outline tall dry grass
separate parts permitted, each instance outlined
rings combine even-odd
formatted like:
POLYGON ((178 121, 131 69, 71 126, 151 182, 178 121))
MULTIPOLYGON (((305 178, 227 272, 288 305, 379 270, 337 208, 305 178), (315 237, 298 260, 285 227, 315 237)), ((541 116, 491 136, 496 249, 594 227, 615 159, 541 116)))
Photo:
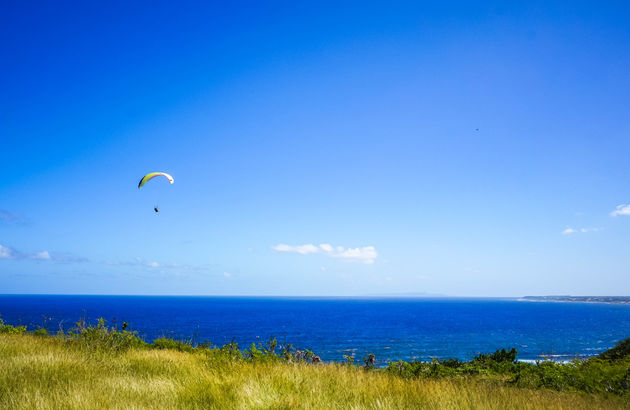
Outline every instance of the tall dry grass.
POLYGON ((104 408, 134 409, 151 408, 203 408, 232 409, 255 408, 359 409, 368 408, 481 409, 589 409, 628 408, 630 402, 624 398, 514 388, 483 380, 449 379, 433 380, 424 379, 408 380, 388 374, 333 364, 319 365, 231 361, 213 351, 188 353, 171 350, 136 349, 114 352, 87 350, 52 337, 25 335, 0 335, 0 409, 81 409, 104 408))

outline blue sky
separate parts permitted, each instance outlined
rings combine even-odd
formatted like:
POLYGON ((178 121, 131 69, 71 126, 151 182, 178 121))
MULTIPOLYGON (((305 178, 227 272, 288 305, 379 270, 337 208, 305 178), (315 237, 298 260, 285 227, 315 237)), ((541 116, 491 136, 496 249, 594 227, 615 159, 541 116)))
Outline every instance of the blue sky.
POLYGON ((228 6, 156 2, 94 4, 9 2, 1 7, 0 173, 0 293, 194 294, 211 295, 390 295, 517 296, 529 294, 617 295, 630 293, 630 206, 630 92, 630 6, 620 3, 543 2, 325 3, 232 3, 228 6), (157 179, 137 190, 139 177, 152 170, 172 173, 176 184, 157 179))

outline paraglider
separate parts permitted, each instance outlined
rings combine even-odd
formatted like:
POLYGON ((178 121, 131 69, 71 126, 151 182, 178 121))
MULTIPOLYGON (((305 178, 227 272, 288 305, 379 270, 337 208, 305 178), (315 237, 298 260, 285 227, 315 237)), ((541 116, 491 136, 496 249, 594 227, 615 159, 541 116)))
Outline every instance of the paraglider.
MULTIPOLYGON (((138 189, 142 188, 147 182, 156 177, 161 176, 165 177, 169 182, 170 184, 174 184, 174 180, 172 176, 166 173, 162 172, 151 172, 153 173, 149 173, 142 177, 138 185, 138 189)), ((156 204, 154 207, 155 214, 159 212, 158 206, 156 204)))
POLYGON ((174 182, 174 180, 172 176, 166 173, 162 172, 153 172, 143 176, 138 185, 138 189, 142 188, 148 181, 158 176, 164 176, 172 185, 174 182))

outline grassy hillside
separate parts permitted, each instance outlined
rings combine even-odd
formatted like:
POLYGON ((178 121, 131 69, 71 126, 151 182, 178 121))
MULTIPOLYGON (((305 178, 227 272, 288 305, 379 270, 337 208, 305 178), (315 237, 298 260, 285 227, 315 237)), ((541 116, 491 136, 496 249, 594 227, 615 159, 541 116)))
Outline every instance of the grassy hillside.
POLYGON ((175 342, 163 342, 159 347, 107 345, 89 343, 89 339, 70 339, 66 337, 45 337, 22 332, 0 334, 0 409, 58 408, 69 409, 107 408, 401 408, 457 409, 464 408, 494 409, 553 408, 577 409, 626 408, 630 406, 627 396, 565 392, 507 386, 496 378, 459 376, 438 378, 407 378, 385 371, 367 370, 361 367, 332 364, 318 364, 281 360, 255 360, 245 358, 229 346, 218 349, 190 349, 175 342))

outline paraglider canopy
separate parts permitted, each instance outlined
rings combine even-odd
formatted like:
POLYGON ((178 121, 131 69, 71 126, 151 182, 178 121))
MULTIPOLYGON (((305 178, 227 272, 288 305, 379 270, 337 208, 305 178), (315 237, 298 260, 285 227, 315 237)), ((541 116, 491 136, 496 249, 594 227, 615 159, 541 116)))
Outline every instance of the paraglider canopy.
POLYGON ((140 181, 138 185, 138 189, 142 188, 148 181, 158 176, 162 176, 165 177, 172 185, 174 182, 174 180, 172 176, 166 173, 162 172, 153 172, 145 175, 140 181))

